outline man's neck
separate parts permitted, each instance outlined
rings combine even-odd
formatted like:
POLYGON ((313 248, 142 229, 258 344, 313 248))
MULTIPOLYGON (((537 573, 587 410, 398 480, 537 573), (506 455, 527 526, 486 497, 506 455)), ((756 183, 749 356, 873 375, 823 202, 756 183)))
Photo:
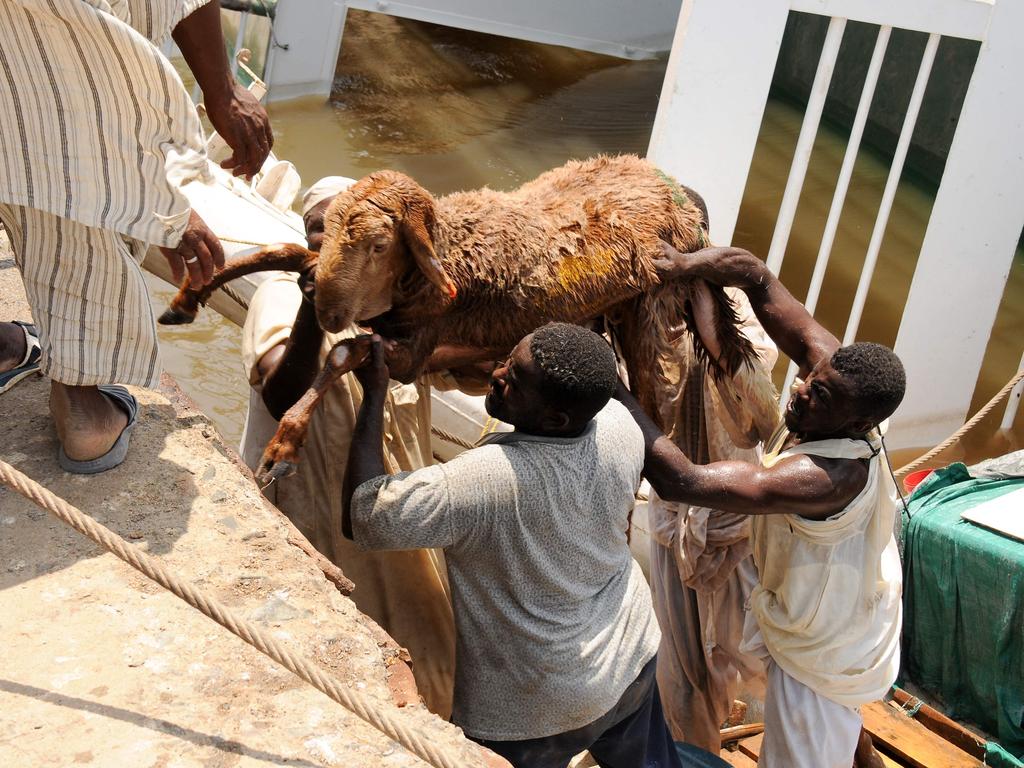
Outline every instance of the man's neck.
POLYGON ((513 425, 516 431, 525 434, 538 437, 560 439, 575 438, 581 436, 585 431, 590 422, 588 421, 582 425, 578 425, 562 430, 545 430, 537 428, 522 427, 518 425, 513 425))
POLYGON ((866 433, 861 433, 853 431, 841 431, 833 433, 824 434, 808 433, 796 433, 789 430, 789 434, 784 443, 785 446, 790 446, 807 443, 836 439, 864 440, 868 439, 866 433))

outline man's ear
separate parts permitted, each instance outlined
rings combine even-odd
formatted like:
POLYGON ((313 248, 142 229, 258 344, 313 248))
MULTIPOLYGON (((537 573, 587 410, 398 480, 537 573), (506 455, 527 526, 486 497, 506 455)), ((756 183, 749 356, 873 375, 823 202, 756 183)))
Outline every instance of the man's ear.
POLYGON ((567 430, 572 422, 570 415, 567 412, 548 408, 541 420, 541 425, 545 432, 561 432, 567 430))
POLYGON ((877 422, 873 419, 855 418, 851 422, 852 431, 857 434, 866 434, 877 426, 877 422))

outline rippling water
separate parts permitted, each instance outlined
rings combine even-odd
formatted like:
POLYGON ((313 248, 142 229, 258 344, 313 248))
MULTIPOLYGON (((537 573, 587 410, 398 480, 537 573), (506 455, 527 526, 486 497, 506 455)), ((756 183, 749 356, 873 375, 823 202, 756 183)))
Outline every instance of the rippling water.
MULTIPOLYGON (((486 185, 500 189, 512 188, 569 159, 619 151, 645 154, 664 73, 664 61, 626 62, 602 56, 469 33, 350 10, 332 99, 299 101, 270 107, 278 155, 295 163, 306 185, 325 175, 361 176, 384 167, 405 171, 437 195, 486 185)), ((239 329, 205 311, 194 326, 162 329, 165 365, 233 443, 239 439, 249 391, 239 362, 239 329)), ((903 180, 896 198, 862 324, 861 337, 892 345, 933 200, 933 191, 911 180, 903 180)), ((867 149, 859 156, 816 316, 842 335, 889 165, 867 149)), ((765 255, 803 114, 800 109, 773 99, 768 104, 733 242, 765 255)), ((818 137, 781 277, 797 296, 805 295, 846 142, 846 136, 824 127, 818 137)), ((985 402, 1017 369, 1024 326, 1024 253, 1018 250, 975 397, 975 408, 985 402)), ((1011 436, 993 436, 1002 412, 999 408, 980 433, 967 444, 967 455, 974 457, 1024 446, 1024 416, 1011 436)), ((171 291, 155 289, 155 304, 162 307, 171 291)))

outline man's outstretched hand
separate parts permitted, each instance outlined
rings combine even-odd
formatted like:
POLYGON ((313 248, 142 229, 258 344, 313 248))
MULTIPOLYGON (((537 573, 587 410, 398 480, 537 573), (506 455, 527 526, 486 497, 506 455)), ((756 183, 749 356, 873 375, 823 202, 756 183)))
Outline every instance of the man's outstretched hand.
POLYGON ((764 284, 766 267, 762 261, 744 249, 729 247, 709 247, 690 253, 682 253, 666 242, 659 240, 662 257, 654 260, 653 264, 661 280, 702 278, 711 283, 721 286, 733 286, 745 289, 764 284))
POLYGON ((159 248, 171 267, 174 282, 181 284, 187 270, 191 289, 198 290, 211 282, 214 272, 224 266, 224 252, 219 240, 194 209, 192 210, 185 230, 178 246, 174 248, 159 248))
POLYGON ((220 164, 222 168, 232 171, 235 176, 243 176, 250 179, 260 170, 273 145, 273 135, 268 114, 263 106, 250 91, 235 82, 232 88, 209 96, 204 93, 205 104, 210 121, 217 132, 233 150, 232 156, 220 164))
MULTIPOLYGON (((388 349, 388 345, 379 334, 373 334, 370 338, 370 354, 363 365, 353 370, 354 375, 361 385, 366 396, 373 394, 385 394, 390 380, 390 375, 386 359, 388 349)), ((363 339, 368 338, 364 336, 356 339, 363 339)))
POLYGON ((253 94, 235 81, 228 63, 222 32, 219 3, 210 2, 202 5, 179 22, 171 33, 202 90, 208 116, 215 129, 233 151, 232 157, 220 164, 223 168, 233 171, 234 175, 250 178, 260 170, 273 144, 273 137, 266 111, 253 94))

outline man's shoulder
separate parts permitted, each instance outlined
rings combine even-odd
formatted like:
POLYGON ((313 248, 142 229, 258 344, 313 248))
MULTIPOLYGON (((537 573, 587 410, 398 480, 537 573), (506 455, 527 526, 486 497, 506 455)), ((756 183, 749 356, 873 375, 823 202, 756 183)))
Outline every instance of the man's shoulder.
POLYGON ((626 407, 613 398, 594 418, 599 439, 609 439, 613 441, 622 441, 623 449, 639 449, 642 454, 644 443, 642 431, 626 407))
POLYGON ((516 449, 517 443, 507 444, 496 442, 481 445, 465 451, 442 465, 446 475, 485 475, 491 473, 499 473, 504 469, 509 467, 508 453, 516 449))
POLYGON ((818 499, 817 514, 803 514, 809 519, 824 518, 842 511, 864 491, 868 484, 870 473, 869 461, 861 458, 829 457, 810 454, 794 454, 763 470, 776 477, 776 481, 788 486, 801 488, 805 497, 818 499))

